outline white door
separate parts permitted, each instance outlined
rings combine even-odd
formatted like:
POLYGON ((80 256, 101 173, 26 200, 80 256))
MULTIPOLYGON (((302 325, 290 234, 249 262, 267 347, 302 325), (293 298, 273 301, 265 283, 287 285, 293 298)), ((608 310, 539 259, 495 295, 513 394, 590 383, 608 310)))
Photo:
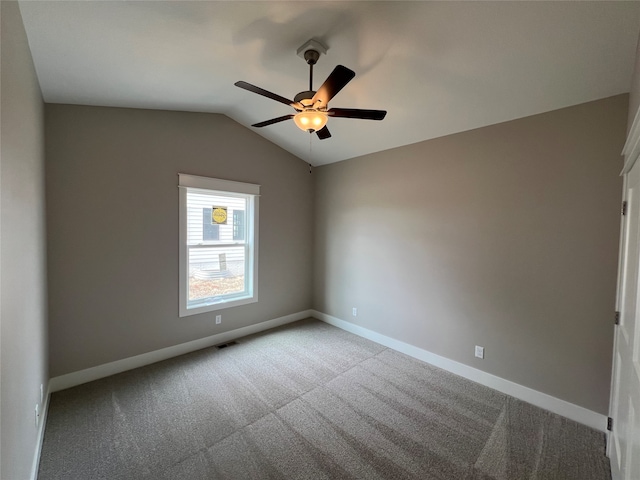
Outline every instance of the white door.
MULTIPOLYGON (((640 268, 640 160, 633 162, 639 155, 640 143, 636 141, 631 149, 625 146, 626 161, 625 168, 625 189, 626 213, 623 218, 618 295, 619 324, 616 328, 614 348, 614 359, 610 413, 613 423, 608 444, 613 480, 640 480, 640 306, 638 273, 640 268)), ((633 143, 628 140, 627 144, 633 143)))

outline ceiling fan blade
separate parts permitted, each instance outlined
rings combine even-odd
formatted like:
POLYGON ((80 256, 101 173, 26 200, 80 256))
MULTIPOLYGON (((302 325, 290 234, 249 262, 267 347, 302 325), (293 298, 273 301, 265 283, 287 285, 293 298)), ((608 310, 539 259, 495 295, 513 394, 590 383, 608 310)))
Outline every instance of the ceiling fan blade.
POLYGON ((253 85, 243 81, 237 81, 234 85, 241 88, 277 101, 284 104, 289 105, 295 108, 297 103, 293 101, 286 98, 253 85))
POLYGON ((323 128, 316 132, 317 135, 320 140, 323 140, 331 137, 331 134, 329 130, 326 125, 323 128))
POLYGON ((338 64, 316 93, 312 99, 313 103, 319 102, 319 106, 326 106, 333 97, 348 83, 354 78, 355 72, 341 65, 338 64))
POLYGON ((294 117, 294 115, 290 114, 291 115, 287 115, 280 117, 274 118, 269 120, 257 123, 252 125, 254 127, 262 127, 288 120, 294 117))
POLYGON ((387 112, 383 110, 375 110, 353 109, 336 108, 332 108, 327 111, 328 115, 336 117, 351 118, 361 119, 376 120, 381 120, 385 118, 387 112))

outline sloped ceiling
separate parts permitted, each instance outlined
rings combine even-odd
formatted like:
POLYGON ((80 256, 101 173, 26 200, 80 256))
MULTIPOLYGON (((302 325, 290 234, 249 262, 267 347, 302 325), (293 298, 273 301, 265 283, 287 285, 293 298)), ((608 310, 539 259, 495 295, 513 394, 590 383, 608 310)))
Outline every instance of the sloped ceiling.
POLYGON ((316 89, 338 63, 355 70, 357 76, 332 100, 331 107, 387 109, 388 115, 384 122, 331 118, 328 125, 333 137, 322 141, 298 129, 292 121, 253 130, 306 161, 320 165, 627 92, 629 91, 640 24, 640 2, 348 2, 98 1, 20 1, 20 6, 45 102, 222 113, 250 128, 250 124, 291 113, 287 106, 233 86, 240 79, 289 98, 308 87, 308 67, 295 51, 311 37, 323 41, 330 49, 313 71, 316 89))

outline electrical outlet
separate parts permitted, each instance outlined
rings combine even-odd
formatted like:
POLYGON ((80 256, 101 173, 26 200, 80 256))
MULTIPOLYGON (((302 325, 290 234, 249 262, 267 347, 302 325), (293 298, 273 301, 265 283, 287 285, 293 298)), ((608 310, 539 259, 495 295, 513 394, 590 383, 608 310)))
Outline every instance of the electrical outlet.
POLYGON ((475 357, 482 359, 484 359, 484 347, 480 346, 475 346, 475 357))
POLYGON ((37 403, 35 406, 35 426, 37 427, 39 423, 39 406, 37 403))
POLYGON ((355 307, 353 307, 352 312, 352 314, 354 317, 357 316, 357 308, 355 307))
POLYGON ((221 324, 221 315, 216 315, 215 319, 215 323, 217 324, 221 324))

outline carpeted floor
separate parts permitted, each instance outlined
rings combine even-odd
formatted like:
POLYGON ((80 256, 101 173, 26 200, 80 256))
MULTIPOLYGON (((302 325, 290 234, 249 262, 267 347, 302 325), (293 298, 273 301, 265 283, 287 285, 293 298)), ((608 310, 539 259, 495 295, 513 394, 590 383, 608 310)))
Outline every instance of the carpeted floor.
POLYGON ((536 480, 541 479, 610 480, 609 462, 605 455, 603 434, 323 323, 309 319, 238 340, 238 344, 222 349, 210 348, 52 394, 39 471, 39 480, 142 479, 345 479, 536 480))

